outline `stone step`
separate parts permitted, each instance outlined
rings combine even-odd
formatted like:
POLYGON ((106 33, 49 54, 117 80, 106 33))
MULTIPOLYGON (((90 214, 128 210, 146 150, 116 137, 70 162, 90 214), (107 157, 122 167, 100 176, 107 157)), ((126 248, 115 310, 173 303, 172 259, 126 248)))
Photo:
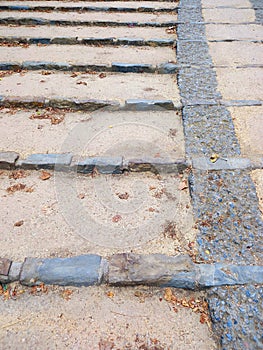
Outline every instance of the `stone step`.
POLYGON ((33 108, 37 106, 48 106, 60 108, 70 108, 91 110, 105 106, 113 106, 116 108, 122 108, 139 110, 151 108, 157 105, 167 109, 175 109, 181 107, 180 98, 175 75, 137 74, 128 73, 124 74, 118 73, 80 74, 65 72, 58 72, 48 75, 44 75, 40 72, 21 72, 5 76, 0 83, 0 106, 24 106, 33 108))
POLYGON ((49 38, 51 41, 56 38, 65 38, 74 39, 78 38, 79 40, 91 38, 95 39, 102 38, 110 38, 113 40, 122 39, 131 39, 131 41, 137 39, 141 41, 141 42, 154 39, 156 40, 173 41, 176 37, 176 33, 168 34, 164 28, 141 28, 136 27, 132 28, 124 27, 112 27, 108 28, 102 27, 81 27, 77 26, 71 27, 48 26, 32 27, 23 26, 15 27, 0 26, 0 38, 6 39, 15 38, 27 38, 31 39, 36 38, 49 38))
POLYGON ((0 129, 1 149, 15 151, 24 159, 31 154, 70 153, 74 155, 85 155, 85 157, 100 157, 104 156, 121 157, 128 159, 154 158, 156 162, 161 159, 167 159, 171 161, 185 158, 183 129, 180 112, 162 110, 156 111, 117 111, 113 112, 97 110, 91 113, 85 112, 69 112, 56 110, 22 111, 6 110, 0 111, 0 129))
POLYGON ((140 73, 144 72, 155 73, 153 72, 164 73, 175 72, 176 68, 175 62, 175 52, 172 48, 130 47, 117 47, 111 46, 107 47, 92 47, 77 45, 61 45, 37 46, 32 45, 26 48, 24 47, 1 47, 1 53, 0 70, 8 70, 13 69, 17 71, 21 69, 34 70, 38 69, 51 70, 64 70, 85 71, 89 70, 100 71, 115 71, 140 73), (166 62, 174 62, 172 63, 165 63, 166 62))
MULTIPOLYGON (((1 241, 1 246, 5 256, 15 261, 20 261, 27 257, 44 257, 88 254, 111 255, 115 253, 129 252, 132 247, 134 253, 141 254, 151 254, 155 253, 173 255, 179 252, 186 252, 188 248, 188 243, 194 241, 196 233, 188 188, 181 190, 182 176, 174 175, 157 175, 149 173, 131 173, 124 175, 85 175, 74 173, 54 172, 46 169, 43 175, 41 170, 28 170, 17 172, 2 171, 0 175, 1 181, 1 187, 0 191, 1 199, 0 208, 3 215, 2 230, 9 233, 1 241), (21 226, 15 224, 23 219, 21 226), (23 176, 15 180, 12 176, 23 176)), ((183 177, 188 178, 186 173, 183 177)))
POLYGON ((161 2, 154 1, 150 3, 143 1, 138 2, 130 1, 123 1, 113 2, 115 1, 101 2, 95 1, 91 3, 84 1, 67 2, 55 1, 14 1, 11 3, 8 1, 2 1, 0 5, 0 10, 7 10, 11 11, 15 10, 32 11, 46 11, 50 10, 54 11, 94 11, 129 12, 173 12, 177 10, 177 3, 171 2, 161 2))
POLYGON ((75 44, 96 45, 120 45, 153 46, 171 46, 175 44, 176 35, 175 33, 169 34, 162 28, 132 27, 134 28, 122 27, 111 27, 107 28, 101 27, 81 27, 77 26, 71 27, 49 26, 30 27, 24 26, 14 27, 0 26, 0 42, 11 44, 23 43, 36 44, 60 44, 71 45, 75 44))
POLYGON ((96 26, 139 26, 162 27, 168 27, 176 24, 177 16, 176 14, 168 14, 158 13, 154 14, 150 13, 136 13, 136 17, 133 13, 110 13, 100 12, 80 13, 71 11, 63 13, 59 12, 45 13, 47 12, 36 12, 32 13, 28 12, 14 11, 10 12, 6 11, 2 11, 0 14, 0 24, 4 24, 43 25, 73 25, 96 26))

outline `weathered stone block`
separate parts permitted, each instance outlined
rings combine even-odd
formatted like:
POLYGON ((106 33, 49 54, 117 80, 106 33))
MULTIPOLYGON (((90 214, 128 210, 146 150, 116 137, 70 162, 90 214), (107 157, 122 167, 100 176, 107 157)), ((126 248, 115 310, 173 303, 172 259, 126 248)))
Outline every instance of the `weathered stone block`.
POLYGON ((27 159, 23 160, 20 161, 19 166, 20 166, 25 169, 54 169, 59 170, 70 165, 72 158, 72 154, 68 153, 64 153, 66 154, 31 154, 27 159))
POLYGON ((6 169, 8 170, 13 169, 15 168, 15 164, 19 157, 19 154, 15 152, 11 152, 11 151, 9 152, 0 152, 0 168, 2 169, 6 169))

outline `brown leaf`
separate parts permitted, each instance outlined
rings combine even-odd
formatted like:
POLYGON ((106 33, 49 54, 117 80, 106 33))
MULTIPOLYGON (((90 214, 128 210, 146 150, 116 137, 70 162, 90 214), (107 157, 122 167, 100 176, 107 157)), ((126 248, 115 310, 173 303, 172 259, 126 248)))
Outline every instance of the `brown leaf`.
POLYGON ((63 299, 68 301, 69 300, 71 299, 71 295, 73 294, 73 291, 69 289, 65 289, 61 294, 61 295, 63 299))
POLYGON ((50 173, 46 171, 42 171, 40 177, 40 179, 44 181, 49 179, 51 176, 51 174, 50 173))
POLYGON ((85 194, 84 193, 80 193, 78 196, 79 199, 84 199, 85 198, 85 194))
POLYGON ((15 227, 19 227, 23 225, 24 223, 24 221, 22 220, 18 221, 14 224, 15 227))
POLYGON ((99 76, 99 78, 105 78, 106 76, 106 74, 104 73, 100 73, 99 76))
POLYGON ((182 181, 179 185, 178 188, 180 190, 184 190, 188 188, 188 183, 186 179, 185 179, 183 180, 182 181))
POLYGON ((62 121, 63 123, 64 117, 63 115, 60 116, 52 116, 51 119, 51 124, 54 125, 60 124, 62 121))
POLYGON ((113 298, 114 297, 114 293, 112 291, 108 291, 107 294, 107 295, 109 298, 113 298))
POLYGON ((171 288, 165 288, 164 298, 167 302, 171 302, 173 294, 171 288))
POLYGON ((51 72, 49 71, 42 71, 41 74, 44 75, 51 75, 51 72))
POLYGON ((118 197, 121 199, 127 200, 129 198, 129 194, 126 192, 122 194, 121 193, 117 193, 118 197))
POLYGON ((83 81, 79 81, 75 83, 79 85, 83 85, 87 86, 88 85, 87 82, 83 81))
POLYGON ((17 191, 21 191, 25 189, 26 187, 26 185, 21 183, 20 183, 13 185, 7 188, 6 191, 9 193, 13 193, 17 191))
POLYGON ((116 216, 112 217, 112 222, 118 223, 116 222, 118 222, 123 218, 119 215, 114 215, 116 216))
POLYGON ((12 171, 10 175, 9 173, 9 179, 13 178, 13 179, 17 180, 15 179, 25 178, 27 175, 25 171, 21 169, 20 170, 12 171))

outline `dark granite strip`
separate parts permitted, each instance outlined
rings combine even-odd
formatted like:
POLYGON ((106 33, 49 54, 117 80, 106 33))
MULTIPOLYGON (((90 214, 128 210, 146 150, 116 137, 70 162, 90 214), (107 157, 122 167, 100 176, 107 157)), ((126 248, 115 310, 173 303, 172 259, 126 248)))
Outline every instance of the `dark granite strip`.
POLYGON ((250 0, 251 3, 255 11, 256 18, 256 22, 262 24, 263 24, 263 4, 262 0, 250 0))
MULTIPOLYGON (((194 169, 190 177, 190 187, 194 213, 199 231, 197 238, 199 257, 199 261, 228 263, 244 265, 263 265, 263 225, 255 188, 248 170, 220 170, 206 171, 194 169)), ((189 68, 179 69, 179 87, 183 102, 183 118, 186 141, 186 152, 189 157, 198 156, 204 156, 209 157, 214 153, 227 157, 237 157, 240 153, 240 148, 234 130, 234 126, 229 113, 226 108, 221 102, 221 97, 218 91, 215 71, 211 67, 211 59, 205 37, 205 27, 201 12, 201 0, 195 0, 195 7, 190 8, 192 0, 181 0, 178 15, 178 21, 186 23, 178 25, 178 40, 177 45, 178 65, 189 64, 189 68), (203 105, 191 106, 197 98, 203 105), (200 42, 190 44, 184 40, 195 40, 200 42), (196 62, 204 67, 200 68, 192 67, 196 62)), ((263 321, 262 289, 252 285, 245 288, 236 287, 228 288, 220 287, 208 290, 207 295, 214 330, 220 342, 219 348, 230 350, 249 349, 263 349, 262 327, 263 321)))

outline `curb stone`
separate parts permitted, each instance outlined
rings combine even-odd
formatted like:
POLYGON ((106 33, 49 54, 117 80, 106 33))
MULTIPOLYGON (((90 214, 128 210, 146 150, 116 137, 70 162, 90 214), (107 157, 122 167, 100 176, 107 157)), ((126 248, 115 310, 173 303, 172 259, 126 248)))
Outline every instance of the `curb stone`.
POLYGON ((105 284, 120 286, 141 285, 147 285, 163 287, 170 287, 197 290, 215 286, 257 284, 263 284, 263 266, 248 266, 225 264, 195 264, 188 255, 174 256, 168 256, 160 254, 142 255, 127 253, 117 254, 107 258, 92 254, 76 256, 68 258, 26 258, 23 263, 0 258, 0 283, 5 283, 17 281, 24 285, 31 286, 38 285, 42 283, 55 285, 72 286, 87 286, 105 284))

